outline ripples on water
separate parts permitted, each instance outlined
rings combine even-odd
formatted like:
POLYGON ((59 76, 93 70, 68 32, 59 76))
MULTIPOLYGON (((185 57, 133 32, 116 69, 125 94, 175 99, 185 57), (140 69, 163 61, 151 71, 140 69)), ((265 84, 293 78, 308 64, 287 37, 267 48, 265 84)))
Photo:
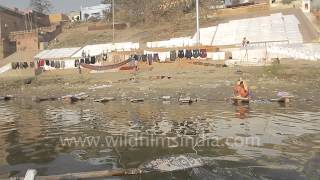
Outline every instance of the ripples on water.
POLYGON ((320 114, 318 106, 304 104, 302 105, 296 104, 286 107, 282 107, 277 104, 255 104, 248 106, 235 106, 221 102, 202 102, 192 105, 164 104, 160 102, 148 102, 141 104, 133 104, 121 102, 115 102, 107 104, 87 103, 72 105, 65 105, 58 102, 50 103, 33 104, 13 102, 0 102, 0 177, 23 175, 28 168, 37 168, 42 175, 119 168, 134 168, 145 162, 162 156, 189 153, 197 153, 208 161, 206 167, 171 173, 154 173, 137 177, 133 176, 129 179, 231 179, 287 179, 310 179, 319 177, 320 157, 320 114), (60 142, 60 137, 81 136, 103 136, 107 135, 120 136, 124 134, 148 136, 152 135, 173 137, 198 136, 226 138, 231 137, 247 137, 254 136, 260 138, 260 146, 253 146, 247 145, 239 147, 224 146, 220 147, 121 147, 112 148, 110 147, 98 148, 63 147, 60 142))

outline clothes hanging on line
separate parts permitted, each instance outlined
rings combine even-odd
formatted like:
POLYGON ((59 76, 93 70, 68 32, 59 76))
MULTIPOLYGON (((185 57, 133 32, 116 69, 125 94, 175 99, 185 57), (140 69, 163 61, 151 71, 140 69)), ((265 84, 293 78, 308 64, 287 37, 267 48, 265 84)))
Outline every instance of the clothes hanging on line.
POLYGON ((158 53, 154 53, 153 56, 153 61, 160 61, 159 54, 158 53))
POLYGON ((170 51, 170 59, 171 61, 175 61, 177 57, 176 51, 174 50, 172 51, 170 51))
POLYGON ((90 59, 89 58, 85 58, 85 64, 90 64, 90 59))
POLYGON ((78 66, 80 62, 79 60, 75 60, 74 65, 74 67, 78 67, 78 66))
POLYGON ((29 64, 27 62, 23 62, 23 66, 25 69, 29 67, 29 64))
POLYGON ((133 57, 135 61, 138 61, 139 59, 139 57, 136 53, 133 57))
POLYGON ((147 60, 147 55, 141 55, 141 61, 146 62, 147 60))
POLYGON ((147 54, 147 59, 148 65, 152 65, 153 61, 153 55, 151 54, 147 54))
POLYGON ((179 50, 178 52, 178 56, 180 59, 185 57, 184 50, 179 50))
POLYGON ((186 50, 185 56, 187 59, 191 59, 192 57, 192 50, 186 50))
POLYGON ((207 58, 207 50, 205 49, 200 49, 200 57, 203 58, 207 58))
POLYGON ((40 60, 38 64, 39 67, 43 67, 45 63, 45 60, 40 60))
POLYGON ((97 63, 96 62, 96 57, 94 56, 92 57, 91 58, 90 63, 93 64, 97 63))
POLYGON ((55 62, 55 67, 56 69, 60 69, 60 61, 55 61, 54 64, 55 62))
POLYGON ((198 49, 194 49, 192 53, 193 53, 193 58, 198 58, 200 55, 200 50, 198 49))
POLYGON ((61 68, 64 69, 65 67, 65 61, 61 61, 61 68))
POLYGON ((45 60, 45 62, 46 66, 50 66, 50 61, 49 60, 45 60))
POLYGON ((107 53, 103 53, 102 57, 103 61, 107 61, 107 56, 108 58, 107 53))
POLYGON ((19 66, 19 64, 14 62, 10 64, 12 65, 11 66, 13 70, 17 69, 19 66))
POLYGON ((138 57, 138 61, 143 61, 143 55, 138 55, 139 59, 138 57))

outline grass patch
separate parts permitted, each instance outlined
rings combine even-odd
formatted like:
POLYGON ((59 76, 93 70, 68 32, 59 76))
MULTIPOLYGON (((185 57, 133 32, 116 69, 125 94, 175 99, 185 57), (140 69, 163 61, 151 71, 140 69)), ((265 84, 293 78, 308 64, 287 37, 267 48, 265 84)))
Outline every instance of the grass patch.
POLYGON ((265 73, 269 74, 267 75, 279 76, 284 74, 285 73, 285 69, 286 69, 283 65, 279 64, 273 64, 270 66, 265 67, 265 73))

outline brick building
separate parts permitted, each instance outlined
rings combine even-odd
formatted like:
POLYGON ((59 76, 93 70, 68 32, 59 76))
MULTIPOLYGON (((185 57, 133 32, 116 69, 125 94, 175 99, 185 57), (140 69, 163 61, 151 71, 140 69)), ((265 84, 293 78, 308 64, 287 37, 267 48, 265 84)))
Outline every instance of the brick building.
POLYGON ((16 9, 17 10, 12 10, 5 7, 0 6, 0 59, 6 57, 11 54, 16 50, 14 42, 10 42, 9 37, 10 32, 16 31, 23 30, 25 29, 24 16, 23 14, 16 9))
POLYGON ((16 50, 17 52, 22 51, 34 50, 38 50, 39 48, 39 39, 38 32, 34 30, 35 31, 22 31, 14 32, 10 34, 10 40, 16 44, 16 50))
MULTIPOLYGON (((36 29, 40 27, 50 26, 49 16, 44 14, 33 11, 22 12, 17 9, 11 9, 6 7, 0 6, 0 59, 2 59, 8 56, 13 53, 17 50, 17 46, 16 41, 12 41, 12 39, 10 39, 10 33, 12 32, 19 31, 23 31, 36 29)), ((31 36, 32 32, 31 34, 28 36, 31 36)), ((34 38, 31 39, 34 40, 34 38)))
POLYGON ((52 41, 56 36, 62 32, 62 26, 59 24, 55 25, 52 25, 52 26, 35 29, 31 31, 21 31, 11 32, 9 37, 10 41, 15 42, 16 46, 16 50, 17 52, 26 51, 33 51, 41 49, 40 46, 41 43, 46 43, 52 41))

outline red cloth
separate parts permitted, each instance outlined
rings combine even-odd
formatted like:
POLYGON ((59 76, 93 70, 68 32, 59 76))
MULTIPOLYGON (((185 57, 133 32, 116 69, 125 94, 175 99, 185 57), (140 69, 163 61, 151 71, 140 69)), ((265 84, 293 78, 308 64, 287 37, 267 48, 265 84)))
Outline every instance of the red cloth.
POLYGON ((45 63, 45 60, 40 60, 38 64, 39 67, 43 67, 45 63))
POLYGON ((201 49, 200 52, 200 57, 203 58, 207 58, 207 50, 205 49, 201 49))

